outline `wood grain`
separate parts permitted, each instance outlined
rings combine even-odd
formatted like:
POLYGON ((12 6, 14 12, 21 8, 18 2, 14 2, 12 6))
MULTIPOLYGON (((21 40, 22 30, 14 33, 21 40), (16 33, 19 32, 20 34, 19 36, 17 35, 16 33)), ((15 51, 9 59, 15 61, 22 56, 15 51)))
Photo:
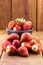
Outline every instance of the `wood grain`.
POLYGON ((43 54, 43 32, 38 33, 40 32, 37 33, 39 36, 42 47, 42 56, 43 54))
POLYGON ((2 55, 2 49, 1 44, 2 46, 2 41, 6 39, 7 35, 6 31, 4 30, 5 31, 0 30, 0 59, 2 55))
POLYGON ((13 20, 18 17, 22 17, 26 19, 26 20, 30 20, 33 24, 33 29, 39 31, 43 31, 43 0, 24 0, 26 1, 22 0, 0 0, 0 29, 6 29, 7 26, 10 20, 13 20))
POLYGON ((41 64, 42 65, 43 63, 42 58, 41 60, 40 55, 31 55, 27 57, 14 56, 8 56, 4 51, 3 53, 0 64, 4 65, 2 64, 4 63, 6 65, 15 65, 13 64, 18 65, 36 65, 36 64, 40 65, 41 64))
POLYGON ((35 31, 36 29, 36 0, 12 0, 12 20, 13 20, 18 17, 22 17, 26 19, 26 20, 30 20, 33 24, 33 27, 35 31))
POLYGON ((0 0, 0 29, 6 29, 6 27, 8 23, 11 19, 11 0, 0 0))
POLYGON ((37 30, 39 31, 43 31, 43 0, 38 0, 37 11, 37 30))

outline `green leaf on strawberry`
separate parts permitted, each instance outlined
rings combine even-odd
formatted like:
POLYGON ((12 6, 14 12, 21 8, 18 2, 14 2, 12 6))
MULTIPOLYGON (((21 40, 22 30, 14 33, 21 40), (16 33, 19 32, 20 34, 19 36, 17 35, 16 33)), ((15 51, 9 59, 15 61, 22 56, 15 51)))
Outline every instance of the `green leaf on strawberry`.
POLYGON ((16 18, 15 21, 18 22, 24 22, 27 21, 23 18, 16 18))

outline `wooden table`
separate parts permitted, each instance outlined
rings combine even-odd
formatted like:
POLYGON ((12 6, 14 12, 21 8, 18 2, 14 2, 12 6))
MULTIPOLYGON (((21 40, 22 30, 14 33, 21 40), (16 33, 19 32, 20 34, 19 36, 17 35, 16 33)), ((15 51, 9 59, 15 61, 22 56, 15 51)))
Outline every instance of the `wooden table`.
MULTIPOLYGON (((8 35, 5 30, 0 30, 0 65, 43 65, 43 52, 41 52, 41 53, 37 55, 33 54, 31 54, 27 57, 15 56, 10 56, 5 53, 7 52, 2 51, 1 44, 1 43, 5 38, 6 40, 6 38, 8 35)), ((42 50, 43 48, 43 30, 42 32, 38 32, 34 31, 31 35, 34 37, 36 37, 40 38, 40 39, 42 46, 42 50)))

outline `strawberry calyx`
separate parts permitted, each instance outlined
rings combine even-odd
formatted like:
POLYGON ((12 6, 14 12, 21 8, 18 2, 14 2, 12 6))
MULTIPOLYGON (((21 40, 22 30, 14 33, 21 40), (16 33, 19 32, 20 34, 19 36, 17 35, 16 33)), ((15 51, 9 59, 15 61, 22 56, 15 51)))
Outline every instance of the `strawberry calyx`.
POLYGON ((23 18, 16 18, 15 21, 18 22, 24 22, 27 21, 23 18))

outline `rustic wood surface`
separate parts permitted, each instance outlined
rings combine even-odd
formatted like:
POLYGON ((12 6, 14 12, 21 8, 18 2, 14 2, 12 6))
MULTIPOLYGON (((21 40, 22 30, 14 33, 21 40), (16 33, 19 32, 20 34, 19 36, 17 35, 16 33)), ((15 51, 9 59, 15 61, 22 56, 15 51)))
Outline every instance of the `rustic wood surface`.
POLYGON ((9 21, 12 20, 13 20, 18 17, 22 17, 26 19, 26 20, 30 20, 33 24, 33 27, 35 31, 36 29, 36 0, 24 0, 26 1, 22 0, 0 0, 0 29, 6 29, 6 27, 9 21))
POLYGON ((33 23, 33 27, 35 31, 36 29, 36 0, 24 0, 26 1, 22 0, 17 1, 19 0, 12 0, 12 20, 13 20, 18 17, 23 17, 27 20, 29 20, 33 23))
POLYGON ((7 25, 11 19, 12 20, 13 20, 18 17, 23 17, 27 20, 30 20, 33 24, 33 26, 34 30, 41 31, 43 31, 43 0, 24 0, 26 1, 22 0, 0 0, 0 29, 6 29, 7 25))
POLYGON ((37 0, 37 29, 38 31, 42 31, 43 29, 43 0, 37 0))
MULTIPOLYGON (((10 56, 5 52, 3 50, 3 54, 2 52, 1 43, 5 38, 6 40, 6 38, 8 35, 5 30, 0 30, 0 65, 39 65, 43 65, 43 61, 42 52, 41 53, 37 55, 33 54, 31 54, 27 57, 15 56, 10 56), (3 64, 3 63, 4 63, 5 64, 3 64)), ((43 32, 39 32, 33 31, 31 35, 33 36, 31 37, 36 37, 40 38, 40 40, 43 48, 43 32)))
POLYGON ((8 23, 11 19, 11 0, 0 0, 0 29, 5 29, 6 28, 8 23))

